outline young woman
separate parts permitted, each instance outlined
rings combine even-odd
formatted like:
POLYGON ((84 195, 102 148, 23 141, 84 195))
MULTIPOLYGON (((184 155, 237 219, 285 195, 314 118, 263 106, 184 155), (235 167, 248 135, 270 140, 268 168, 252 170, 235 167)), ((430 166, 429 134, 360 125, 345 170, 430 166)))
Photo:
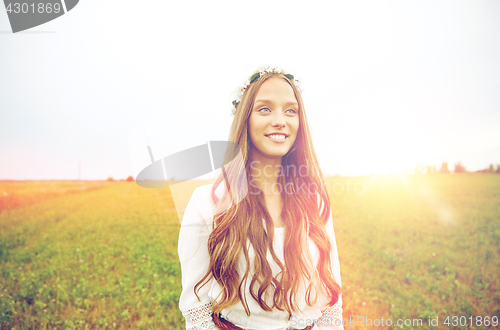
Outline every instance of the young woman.
POLYGON ((241 99, 234 101, 234 117, 229 139, 241 148, 240 161, 229 163, 214 184, 202 186, 195 190, 186 209, 180 231, 178 248, 182 271, 182 292, 179 305, 189 330, 212 329, 276 330, 293 329, 343 329, 340 269, 328 194, 312 143, 301 94, 294 77, 278 70, 266 68, 256 72, 241 90, 241 99))

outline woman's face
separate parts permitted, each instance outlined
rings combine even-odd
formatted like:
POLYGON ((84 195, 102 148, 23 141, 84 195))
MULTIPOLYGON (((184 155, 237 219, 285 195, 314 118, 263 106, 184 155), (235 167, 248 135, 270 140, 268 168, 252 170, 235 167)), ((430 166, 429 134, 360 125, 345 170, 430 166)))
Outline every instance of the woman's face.
POLYGON ((268 158, 281 158, 289 151, 296 139, 299 127, 299 107, 293 90, 289 84, 283 79, 278 77, 272 77, 264 82, 256 95, 252 111, 249 119, 248 128, 251 141, 252 161, 268 158))

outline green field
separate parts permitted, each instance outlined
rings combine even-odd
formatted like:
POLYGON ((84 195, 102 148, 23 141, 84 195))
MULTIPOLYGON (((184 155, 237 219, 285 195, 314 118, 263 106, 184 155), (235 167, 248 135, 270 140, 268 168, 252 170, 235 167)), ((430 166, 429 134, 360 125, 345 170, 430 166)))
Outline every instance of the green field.
MULTIPOLYGON (((132 182, 0 182, 0 329, 184 329, 184 322, 177 305, 181 290, 180 269, 177 253, 178 220, 173 203, 167 190, 141 188, 132 182)), ((415 176, 380 176, 349 178, 337 177, 328 179, 335 228, 341 265, 345 319, 361 317, 396 321, 400 319, 422 320, 422 326, 404 326, 405 329, 492 329, 496 327, 476 326, 476 316, 500 316, 500 175, 486 174, 415 176), (444 319, 453 315, 466 317, 468 326, 444 326, 444 319), (439 318, 439 328, 427 324, 429 318, 439 318)), ((367 327, 364 322, 358 328, 396 329, 388 326, 367 327)))

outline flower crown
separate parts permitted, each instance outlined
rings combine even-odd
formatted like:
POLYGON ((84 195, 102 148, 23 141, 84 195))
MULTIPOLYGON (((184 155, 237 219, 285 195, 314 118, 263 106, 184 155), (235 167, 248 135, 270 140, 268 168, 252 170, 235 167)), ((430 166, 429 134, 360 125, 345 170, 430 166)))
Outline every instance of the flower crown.
POLYGON ((299 84, 299 80, 295 78, 292 74, 285 73, 277 67, 272 68, 267 67, 258 70, 260 71, 251 76, 249 80, 246 81, 242 87, 238 88, 235 94, 235 98, 232 102, 233 107, 232 112, 233 116, 236 112, 236 109, 241 100, 242 97, 247 87, 261 77, 267 74, 283 74, 287 78, 292 81, 297 85, 299 84))

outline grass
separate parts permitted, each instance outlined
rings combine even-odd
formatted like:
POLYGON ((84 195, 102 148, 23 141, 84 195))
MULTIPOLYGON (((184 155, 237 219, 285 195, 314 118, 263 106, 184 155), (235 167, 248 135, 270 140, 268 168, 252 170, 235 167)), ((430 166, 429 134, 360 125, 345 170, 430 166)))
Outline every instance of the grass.
POLYGON ((122 182, 118 184, 103 186, 99 189, 76 194, 64 195, 20 208, 1 211, 0 218, 2 232, 0 242, 1 250, 0 288, 3 295, 0 299, 0 322, 16 329, 95 329, 163 328, 171 329, 180 328, 181 316, 176 304, 180 291, 180 271, 176 250, 178 220, 165 190, 148 190, 140 188, 133 183, 122 182))
MULTIPOLYGON (((0 328, 11 329, 184 329, 184 322, 178 308, 178 301, 181 290, 180 267, 177 255, 178 218, 168 190, 142 188, 129 182, 0 182, 0 328)), ((332 203, 332 210, 341 265, 344 306, 344 318, 397 319, 422 320, 422 327, 409 326, 405 329, 442 328, 446 316, 500 316, 500 282, 500 175, 465 174, 461 175, 397 176, 382 176, 351 178, 336 177, 327 179, 332 203), (439 327, 432 327, 427 320, 439 317, 439 327)), ((483 326, 466 327, 473 329, 490 329, 483 326)), ((358 329, 369 328, 363 323, 358 323, 358 329)))
MULTIPOLYGON (((331 194, 334 223, 342 268, 344 297, 344 315, 362 316, 372 319, 389 318, 395 323, 397 319, 420 319, 424 328, 433 328, 428 323, 429 318, 438 317, 440 328, 444 328, 443 323, 447 316, 496 316, 500 318, 500 284, 498 278, 500 271, 500 175, 440 175, 399 177, 395 176, 360 178, 351 179, 351 182, 362 184, 366 190, 361 194, 331 194)), ((331 187, 342 183, 347 188, 347 178, 331 178, 327 181, 331 187)), ((423 327, 406 326, 405 329, 415 329, 423 327)), ((364 322, 358 328, 368 328, 364 322)), ((483 327, 468 327, 478 329, 483 327)), ((362 191, 360 184, 358 191, 362 191)))

